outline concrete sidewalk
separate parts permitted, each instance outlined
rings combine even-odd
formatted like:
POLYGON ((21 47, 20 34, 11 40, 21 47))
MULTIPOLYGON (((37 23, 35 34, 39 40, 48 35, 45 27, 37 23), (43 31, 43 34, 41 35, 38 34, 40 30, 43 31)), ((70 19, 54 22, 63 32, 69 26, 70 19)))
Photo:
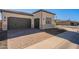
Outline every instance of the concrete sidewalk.
POLYGON ((57 35, 59 37, 67 40, 73 43, 78 44, 79 44, 79 33, 70 31, 66 31, 68 32, 65 32, 61 34, 57 35))
POLYGON ((43 48, 43 49, 47 48, 45 49, 49 48, 47 49, 53 48, 57 49, 61 48, 62 49, 66 49, 71 48, 69 49, 73 48, 73 49, 78 47, 79 41, 79 33, 68 31, 63 33, 56 35, 58 36, 54 36, 46 40, 40 42, 36 44, 32 45, 28 47, 25 47, 29 49, 30 48, 34 48, 35 49, 36 48, 38 49, 41 48, 39 49, 43 48))
POLYGON ((55 29, 47 29, 43 30, 35 29, 31 29, 25 30, 27 29, 21 30, 12 30, 8 31, 8 38, 7 43, 7 47, 12 49, 15 48, 13 49, 17 48, 17 49, 21 48, 25 48, 29 46, 40 42, 41 41, 46 40, 54 36, 55 35, 59 34, 60 33, 65 32, 65 30, 62 30, 54 28, 55 29))

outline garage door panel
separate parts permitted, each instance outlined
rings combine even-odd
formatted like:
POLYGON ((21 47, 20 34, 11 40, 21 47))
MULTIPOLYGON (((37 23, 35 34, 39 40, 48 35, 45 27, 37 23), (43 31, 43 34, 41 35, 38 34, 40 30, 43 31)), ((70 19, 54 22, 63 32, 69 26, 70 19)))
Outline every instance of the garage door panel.
POLYGON ((8 29, 22 29, 31 28, 31 19, 21 18, 9 17, 8 20, 8 29))

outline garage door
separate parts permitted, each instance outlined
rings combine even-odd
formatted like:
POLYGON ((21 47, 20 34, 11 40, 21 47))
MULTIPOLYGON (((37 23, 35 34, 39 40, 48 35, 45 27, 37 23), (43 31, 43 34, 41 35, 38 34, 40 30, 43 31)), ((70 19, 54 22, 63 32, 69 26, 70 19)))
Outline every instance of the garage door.
POLYGON ((15 29, 22 29, 31 28, 31 19, 21 18, 12 17, 8 17, 8 30, 15 29))

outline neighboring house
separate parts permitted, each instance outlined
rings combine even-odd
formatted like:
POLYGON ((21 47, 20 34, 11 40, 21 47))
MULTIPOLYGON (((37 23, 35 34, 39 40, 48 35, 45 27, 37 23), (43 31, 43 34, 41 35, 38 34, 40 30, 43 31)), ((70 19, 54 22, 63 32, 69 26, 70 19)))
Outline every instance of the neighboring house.
POLYGON ((32 14, 22 12, 7 10, 2 10, 1 8, 0 12, 2 17, 2 29, 4 30, 17 29, 22 29, 33 28, 46 29, 50 28, 54 28, 55 23, 54 20, 55 14, 44 10, 39 10, 35 12, 32 14))
POLYGON ((75 26, 79 25, 79 22, 71 21, 66 20, 68 21, 56 20, 55 19, 56 25, 64 25, 71 26, 75 26))

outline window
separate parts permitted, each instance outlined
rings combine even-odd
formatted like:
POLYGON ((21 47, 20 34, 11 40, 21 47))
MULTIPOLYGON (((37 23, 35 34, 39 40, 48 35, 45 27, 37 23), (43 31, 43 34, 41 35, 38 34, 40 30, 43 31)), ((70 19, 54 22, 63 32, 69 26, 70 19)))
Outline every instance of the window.
POLYGON ((46 17, 46 24, 51 24, 51 18, 50 17, 46 17))

